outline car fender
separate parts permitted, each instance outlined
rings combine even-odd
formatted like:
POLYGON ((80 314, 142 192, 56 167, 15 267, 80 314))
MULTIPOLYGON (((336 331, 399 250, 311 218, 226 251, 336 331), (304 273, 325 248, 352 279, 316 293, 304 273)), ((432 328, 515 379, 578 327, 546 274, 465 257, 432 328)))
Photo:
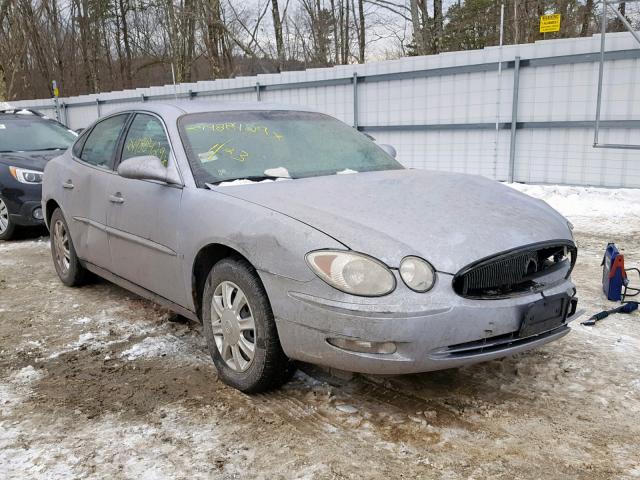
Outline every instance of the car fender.
POLYGON ((217 244, 234 250, 247 259, 259 273, 264 272, 302 282, 307 282, 317 278, 306 263, 305 257, 308 252, 318 249, 334 248, 348 250, 346 246, 322 232, 297 220, 259 205, 209 190, 186 188, 183 193, 180 224, 180 249, 184 256, 184 282, 188 289, 192 288, 194 265, 198 253, 209 245, 217 244))

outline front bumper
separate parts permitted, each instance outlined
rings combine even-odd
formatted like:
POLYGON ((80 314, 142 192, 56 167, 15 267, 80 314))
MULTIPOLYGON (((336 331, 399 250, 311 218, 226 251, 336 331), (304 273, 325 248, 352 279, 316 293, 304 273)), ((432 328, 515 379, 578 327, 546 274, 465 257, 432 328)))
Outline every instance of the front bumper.
POLYGON ((3 176, 0 188, 0 195, 6 203, 11 219, 16 225, 25 226, 40 226, 45 224, 42 218, 41 198, 42 192, 42 186, 38 184, 34 185, 30 184, 24 184, 17 181, 7 173, 7 178, 3 176))
POLYGON ((428 293, 418 294, 408 289, 399 281, 397 290, 387 297, 370 299, 338 294, 319 279, 308 282, 300 282, 266 273, 260 272, 272 305, 283 350, 290 358, 348 371, 376 374, 396 374, 415 373, 450 368, 502 357, 533 348, 560 338, 571 330, 566 323, 552 330, 525 338, 517 337, 522 320, 530 304, 550 295, 563 294, 573 297, 576 289, 570 280, 563 280, 540 293, 498 300, 483 300, 465 299, 455 294, 451 287, 452 275, 439 274, 437 285, 428 293), (375 342, 393 342, 396 346, 396 353, 384 354, 355 352, 331 345, 327 340, 337 338, 375 342))

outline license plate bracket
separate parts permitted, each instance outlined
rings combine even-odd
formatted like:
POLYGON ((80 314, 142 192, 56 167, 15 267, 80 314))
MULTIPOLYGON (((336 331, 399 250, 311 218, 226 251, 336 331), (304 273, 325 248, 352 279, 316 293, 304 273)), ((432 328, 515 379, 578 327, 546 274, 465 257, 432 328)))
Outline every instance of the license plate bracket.
POLYGON ((520 326, 518 333, 518 337, 523 338, 542 333, 556 328, 565 323, 571 306, 571 297, 563 293, 544 298, 529 305, 520 326))

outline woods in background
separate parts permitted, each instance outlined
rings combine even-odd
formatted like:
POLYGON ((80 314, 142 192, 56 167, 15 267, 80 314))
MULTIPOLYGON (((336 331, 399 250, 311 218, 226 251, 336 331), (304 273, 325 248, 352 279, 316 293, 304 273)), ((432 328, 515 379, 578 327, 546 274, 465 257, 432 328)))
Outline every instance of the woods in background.
MULTIPOLYGON (((362 62, 369 60, 479 48, 499 44, 500 0, 459 0, 443 4, 443 0, 0 0, 0 100, 39 98, 52 96, 51 80, 57 80, 62 95, 66 96, 172 83, 172 70, 177 83, 362 62)), ((600 3, 592 0, 505 0, 505 43, 527 43, 543 38, 538 31, 538 16, 550 12, 562 14, 562 30, 546 38, 586 36, 598 31, 600 3)), ((613 20, 609 31, 623 28, 613 20)), ((624 2, 618 7, 626 13, 624 2)))

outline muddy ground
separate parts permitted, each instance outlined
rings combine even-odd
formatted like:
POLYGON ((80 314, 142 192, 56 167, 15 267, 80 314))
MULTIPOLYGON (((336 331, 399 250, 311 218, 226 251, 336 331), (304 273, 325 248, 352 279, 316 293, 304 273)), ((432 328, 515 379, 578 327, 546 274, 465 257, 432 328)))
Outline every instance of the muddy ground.
MULTIPOLYGON (((103 280, 79 289, 66 288, 57 279, 50 259, 48 237, 38 237, 0 244, 0 478, 266 478, 376 478, 590 478, 603 479, 640 477, 640 315, 616 316, 593 328, 576 325, 572 333, 555 343, 518 356, 454 370, 392 378, 358 376, 349 381, 332 378, 322 372, 306 369, 280 391, 249 397, 219 382, 198 324, 170 322, 168 312, 103 280)), ((600 293, 602 249, 611 237, 578 230, 577 237, 581 251, 575 275, 582 307, 592 314, 608 305, 600 293)), ((638 225, 615 238, 626 247, 628 263, 640 264, 640 234, 638 225)))

